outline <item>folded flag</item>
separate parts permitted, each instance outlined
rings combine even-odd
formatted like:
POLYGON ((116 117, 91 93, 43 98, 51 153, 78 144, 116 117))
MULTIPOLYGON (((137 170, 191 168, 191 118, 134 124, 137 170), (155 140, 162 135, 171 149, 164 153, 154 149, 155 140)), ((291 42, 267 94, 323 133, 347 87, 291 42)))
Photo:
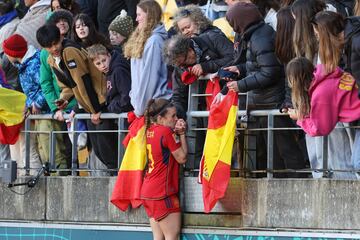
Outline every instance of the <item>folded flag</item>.
POLYGON ((0 143, 5 144, 15 144, 18 139, 22 126, 24 118, 24 112, 26 97, 23 93, 13 90, 5 88, 0 88, 0 143))
POLYGON ((200 165, 199 181, 202 185, 203 194, 204 210, 208 214, 215 205, 218 200, 224 197, 230 177, 230 170, 233 144, 235 135, 238 99, 238 94, 230 90, 223 100, 218 104, 213 104, 210 109, 208 124, 208 128, 202 157, 200 165))
POLYGON ((212 94, 208 96, 206 96, 206 100, 207 110, 209 110, 213 100, 215 97, 221 90, 219 81, 220 81, 219 77, 216 77, 212 80, 207 81, 207 83, 205 91, 206 94, 212 94))
POLYGON ((146 164, 146 152, 145 121, 144 117, 140 118, 136 118, 130 126, 128 135, 126 137, 127 141, 124 141, 124 145, 126 146, 126 149, 112 194, 110 201, 122 211, 126 211, 131 204, 132 208, 136 208, 141 205, 140 194, 143 178, 143 174, 146 164))

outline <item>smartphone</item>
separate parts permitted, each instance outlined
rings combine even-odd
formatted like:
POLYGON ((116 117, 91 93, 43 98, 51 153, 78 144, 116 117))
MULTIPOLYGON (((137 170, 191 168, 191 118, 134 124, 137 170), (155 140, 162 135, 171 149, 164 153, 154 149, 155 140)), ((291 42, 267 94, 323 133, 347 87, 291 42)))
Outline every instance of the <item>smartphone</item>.
POLYGON ((220 79, 226 78, 235 79, 239 76, 238 75, 237 73, 222 69, 221 68, 218 72, 218 77, 219 75, 220 79))

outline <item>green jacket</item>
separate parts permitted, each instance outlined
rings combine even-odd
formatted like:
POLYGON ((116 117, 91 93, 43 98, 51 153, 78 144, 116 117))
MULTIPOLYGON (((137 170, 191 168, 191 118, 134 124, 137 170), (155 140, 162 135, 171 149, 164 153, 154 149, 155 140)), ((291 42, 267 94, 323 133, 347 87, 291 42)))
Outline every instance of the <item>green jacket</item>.
MULTIPOLYGON (((57 82, 57 81, 56 77, 47 61, 49 54, 45 49, 42 49, 40 55, 41 66, 40 67, 40 84, 46 100, 52 112, 54 112, 58 110, 56 105, 54 103, 56 99, 59 99, 60 95, 60 88, 57 82)), ((65 111, 70 111, 77 103, 75 98, 73 98, 69 103, 65 111)))

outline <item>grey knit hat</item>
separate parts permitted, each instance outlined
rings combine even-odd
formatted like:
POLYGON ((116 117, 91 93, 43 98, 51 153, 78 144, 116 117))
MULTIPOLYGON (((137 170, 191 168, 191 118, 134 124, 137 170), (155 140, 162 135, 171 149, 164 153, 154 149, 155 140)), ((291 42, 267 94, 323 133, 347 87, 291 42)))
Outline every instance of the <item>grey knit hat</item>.
POLYGON ((129 16, 127 16, 127 12, 124 10, 122 10, 120 14, 113 20, 109 26, 108 30, 114 31, 118 33, 123 36, 123 37, 128 38, 132 32, 134 27, 133 26, 133 21, 131 17, 129 16))

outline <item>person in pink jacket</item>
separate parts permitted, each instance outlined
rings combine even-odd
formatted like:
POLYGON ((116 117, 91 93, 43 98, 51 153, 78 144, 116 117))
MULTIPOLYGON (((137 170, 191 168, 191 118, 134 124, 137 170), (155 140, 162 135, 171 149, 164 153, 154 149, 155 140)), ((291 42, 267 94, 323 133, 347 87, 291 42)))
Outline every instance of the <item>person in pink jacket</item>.
MULTIPOLYGON (((291 60, 287 67, 287 73, 294 109, 289 109, 288 113, 292 119, 297 120, 297 124, 310 136, 325 136, 334 131, 334 129, 338 122, 349 123, 360 119, 360 100, 358 97, 358 87, 354 78, 348 73, 336 66, 333 70, 329 72, 325 70, 326 64, 318 64, 315 69, 313 65, 308 59, 302 57, 291 60)), ((340 134, 336 140, 332 142, 329 141, 328 151, 330 156, 336 156, 328 160, 328 168, 336 170, 346 171, 355 170, 360 166, 360 145, 352 142, 347 138, 340 134), (346 156, 352 152, 351 158, 346 156)), ((358 174, 350 172, 335 172, 336 178, 347 179, 359 178, 358 174)), ((323 169, 323 163, 317 161, 310 161, 311 169, 323 169)), ((313 172, 315 178, 318 173, 313 172)), ((356 130, 356 136, 360 130, 356 130)))
POLYGON ((323 136, 327 135, 334 129, 337 122, 352 122, 360 119, 360 100, 358 97, 358 87, 354 78, 349 73, 345 72, 337 66, 333 72, 326 73, 324 64, 318 64, 315 69, 310 61, 305 58, 300 57, 292 60, 287 67, 287 72, 289 79, 289 83, 292 89, 292 100, 294 104, 294 110, 291 110, 290 117, 297 120, 297 124, 310 136, 323 136))

